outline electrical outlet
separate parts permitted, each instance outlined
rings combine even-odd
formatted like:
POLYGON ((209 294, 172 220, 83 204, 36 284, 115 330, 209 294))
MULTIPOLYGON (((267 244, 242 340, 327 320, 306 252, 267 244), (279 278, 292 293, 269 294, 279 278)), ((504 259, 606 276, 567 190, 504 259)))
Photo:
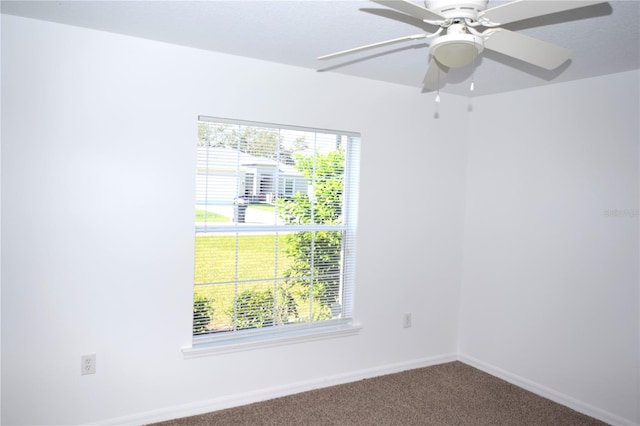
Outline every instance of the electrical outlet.
POLYGON ((96 374, 96 354, 89 354, 81 356, 81 375, 96 374))
POLYGON ((410 328, 412 325, 412 314, 410 313, 405 313, 403 319, 403 327, 406 328, 410 328))

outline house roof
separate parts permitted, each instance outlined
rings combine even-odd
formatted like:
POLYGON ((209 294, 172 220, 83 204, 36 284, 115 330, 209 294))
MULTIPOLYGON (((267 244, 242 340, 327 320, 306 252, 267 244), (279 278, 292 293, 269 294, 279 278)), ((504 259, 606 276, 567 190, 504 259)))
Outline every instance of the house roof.
POLYGON ((269 158, 254 156, 250 154, 242 152, 232 148, 218 147, 199 147, 199 158, 208 158, 209 169, 212 166, 217 169, 224 169, 235 170, 239 164, 241 170, 248 171, 252 168, 260 167, 265 168, 277 168, 280 174, 291 176, 297 176, 302 177, 302 174, 293 166, 278 162, 269 158), (208 151, 208 156, 203 153, 208 151))

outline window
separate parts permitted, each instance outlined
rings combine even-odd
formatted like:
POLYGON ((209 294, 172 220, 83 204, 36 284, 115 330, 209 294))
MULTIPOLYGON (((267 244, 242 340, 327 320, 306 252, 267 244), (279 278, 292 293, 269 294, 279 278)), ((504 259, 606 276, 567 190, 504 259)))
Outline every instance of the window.
POLYGON ((195 263, 193 325, 194 343, 294 332, 311 328, 349 324, 352 318, 359 149, 359 135, 354 133, 302 128, 206 117, 199 117, 198 126, 195 222, 195 263))

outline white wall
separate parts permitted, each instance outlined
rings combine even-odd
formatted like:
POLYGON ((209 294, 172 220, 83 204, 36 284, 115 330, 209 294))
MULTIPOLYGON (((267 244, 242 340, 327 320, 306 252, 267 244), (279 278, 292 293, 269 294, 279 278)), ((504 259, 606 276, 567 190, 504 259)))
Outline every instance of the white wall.
POLYGON ((328 377, 354 377, 364 371, 375 372, 416 365, 455 355, 464 192, 465 138, 448 138, 450 127, 466 135, 465 100, 454 96, 443 97, 440 120, 433 120, 433 97, 420 96, 414 89, 185 48, 128 37, 2 15, 2 424, 82 424, 103 419, 144 419, 147 413, 245 395, 249 399, 264 389, 290 389, 328 377), (365 327, 358 336, 198 359, 184 360, 180 349, 190 343, 196 120, 198 114, 362 132, 362 154, 356 318, 365 327), (97 352, 97 375, 79 376, 80 354, 97 352), (402 329, 402 313, 413 312, 413 328, 402 329))
POLYGON ((466 112, 466 99, 444 95, 439 120, 433 120, 433 96, 421 96, 413 89, 2 15, 2 424, 80 424, 105 419, 138 419, 235 397, 258 398, 261 390, 286 391, 328 378, 351 377, 445 359, 459 350, 463 360, 549 392, 603 417, 640 422, 638 292, 638 210, 638 71, 476 99, 472 115, 466 112), (180 349, 190 342, 196 118, 198 114, 362 132, 363 136, 356 317, 365 326, 359 336, 184 361, 180 349), (79 376, 80 354, 98 353, 98 374, 79 376), (401 329, 403 312, 413 312, 413 328, 401 329), (464 268, 461 264, 465 196, 466 202, 464 268), (632 212, 624 218, 604 215, 615 209, 632 212))
POLYGON ((628 421, 640 423, 640 389, 638 235, 640 76, 637 71, 477 99, 470 123, 463 279, 460 325, 460 351, 462 359, 499 374, 619 424, 628 421))

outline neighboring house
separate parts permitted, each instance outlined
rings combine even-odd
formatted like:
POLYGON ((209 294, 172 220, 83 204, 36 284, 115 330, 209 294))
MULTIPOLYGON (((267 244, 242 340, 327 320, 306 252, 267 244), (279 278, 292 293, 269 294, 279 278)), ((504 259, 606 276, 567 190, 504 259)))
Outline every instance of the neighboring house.
POLYGON ((197 183, 196 204, 232 204, 236 198, 240 197, 252 202, 273 202, 276 195, 280 197, 290 198, 297 192, 306 193, 309 185, 308 180, 293 166, 280 163, 272 159, 253 156, 230 148, 208 147, 198 147, 197 162, 197 183))

